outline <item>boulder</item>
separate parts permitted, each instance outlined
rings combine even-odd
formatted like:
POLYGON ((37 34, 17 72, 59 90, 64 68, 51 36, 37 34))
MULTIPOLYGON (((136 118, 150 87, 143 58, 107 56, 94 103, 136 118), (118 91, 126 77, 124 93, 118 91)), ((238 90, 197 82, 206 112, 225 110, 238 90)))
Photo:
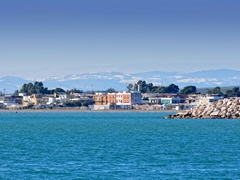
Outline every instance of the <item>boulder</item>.
POLYGON ((169 116, 166 118, 195 118, 193 119, 201 118, 205 119, 222 118, 232 119, 233 118, 239 118, 240 120, 240 98, 226 98, 221 100, 220 100, 213 103, 206 104, 197 106, 197 107, 191 109, 180 115, 181 114, 179 114, 175 116, 169 116))
POLYGON ((218 116, 220 111, 215 111, 211 113, 210 116, 218 116))
POLYGON ((217 115, 222 116, 224 115, 225 116, 227 112, 226 111, 223 111, 219 112, 220 113, 217 115))

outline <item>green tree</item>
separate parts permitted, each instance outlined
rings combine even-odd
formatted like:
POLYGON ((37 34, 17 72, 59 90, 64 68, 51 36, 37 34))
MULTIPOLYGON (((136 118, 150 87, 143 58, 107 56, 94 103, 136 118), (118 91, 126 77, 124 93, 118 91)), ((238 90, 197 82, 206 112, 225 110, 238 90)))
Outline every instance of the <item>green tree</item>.
POLYGON ((28 86, 28 93, 29 95, 36 94, 36 90, 33 84, 31 83, 29 83, 28 86))
POLYGON ((130 91, 133 89, 133 84, 129 83, 131 84, 128 84, 127 88, 129 92, 130 91))
POLYGON ((80 101, 68 101, 70 102, 65 102, 64 101, 63 106, 70 107, 81 107, 82 106, 82 102, 80 101))
POLYGON ((170 85, 166 87, 166 93, 178 93, 179 91, 179 87, 178 86, 174 84, 170 84, 170 85))
POLYGON ((147 92, 150 92, 148 93, 152 92, 153 88, 154 88, 153 83, 149 83, 148 85, 147 83, 147 92))
POLYGON ((49 91, 46 87, 45 89, 42 82, 35 81, 34 83, 23 84, 22 88, 20 90, 21 93, 26 93, 27 95, 38 94, 48 94, 52 91, 49 91))
POLYGON ((148 83, 147 85, 146 81, 140 80, 134 85, 134 90, 136 90, 136 92, 139 88, 140 90, 140 92, 143 93, 177 93, 179 92, 179 88, 178 86, 174 84, 170 84, 170 85, 166 87, 164 86, 155 86, 151 83, 148 83))
POLYGON ((216 94, 220 95, 224 93, 221 92, 221 88, 220 87, 216 87, 212 89, 210 89, 206 92, 209 94, 216 94))
POLYGON ((114 88, 110 88, 105 91, 108 93, 112 93, 116 92, 114 88))
POLYGON ((187 86, 183 88, 180 92, 180 94, 192 94, 197 92, 197 90, 196 86, 190 86, 192 85, 188 86, 187 86))
POLYGON ((225 93, 226 97, 240 97, 240 94, 239 87, 234 87, 234 88, 226 90, 225 93))
POLYGON ((235 93, 238 93, 239 91, 239 87, 235 87, 231 90, 235 93))
POLYGON ((50 92, 52 91, 48 90, 48 88, 44 88, 42 91, 42 94, 50 94, 54 94, 50 92))
POLYGON ((19 95, 19 91, 17 89, 13 94, 14 96, 18 96, 19 95))
POLYGON ((88 102, 82 102, 82 106, 88 107, 89 103, 88 105, 88 102))
POLYGON ((139 80, 134 86, 134 90, 137 91, 138 91, 139 88, 140 90, 141 93, 146 93, 147 92, 148 84, 147 86, 146 81, 139 80))
POLYGON ((41 82, 35 81, 34 84, 35 87, 43 87, 43 83, 41 82))
MULTIPOLYGON (((22 93, 24 93, 28 95, 37 94, 52 94, 60 92, 65 92, 62 88, 58 88, 50 90, 47 89, 49 88, 44 87, 42 82, 35 81, 34 83, 23 84, 23 85, 19 92, 22 93)), ((71 90, 77 92, 82 92, 82 91, 75 89, 71 90)))
POLYGON ((33 86, 32 83, 27 83, 29 84, 23 84, 22 88, 20 90, 21 93, 26 93, 24 94, 31 95, 29 94, 30 86, 33 86))
POLYGON ((28 91, 27 84, 24 83, 20 91, 22 93, 24 93, 28 94, 28 91))
POLYGON ((27 83, 29 84, 24 84, 21 89, 20 92, 22 93, 26 93, 27 95, 31 95, 37 92, 36 91, 34 88, 34 85, 31 83, 27 83))
POLYGON ((65 90, 64 90, 61 88, 56 88, 54 91, 54 93, 63 93, 61 92, 66 93, 65 90))
POLYGON ((36 81, 36 83, 35 81, 33 87, 35 91, 35 93, 39 94, 43 94, 44 89, 43 84, 44 83, 40 82, 36 81))
POLYGON ((154 91, 154 93, 166 93, 166 87, 164 86, 158 86, 154 91))
POLYGON ((66 92, 67 94, 76 93, 82 93, 83 91, 75 88, 74 89, 68 90, 66 92))

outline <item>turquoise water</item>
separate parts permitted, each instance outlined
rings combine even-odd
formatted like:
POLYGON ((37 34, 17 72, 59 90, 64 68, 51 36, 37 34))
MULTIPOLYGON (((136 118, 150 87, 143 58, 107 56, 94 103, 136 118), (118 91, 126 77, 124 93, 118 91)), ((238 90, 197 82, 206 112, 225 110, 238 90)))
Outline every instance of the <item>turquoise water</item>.
POLYGON ((97 112, 20 112, 16 113, 12 112, 4 112, 0 114, 0 179, 240 179, 240 120, 170 120, 160 119, 168 113, 131 112, 127 113, 97 112))

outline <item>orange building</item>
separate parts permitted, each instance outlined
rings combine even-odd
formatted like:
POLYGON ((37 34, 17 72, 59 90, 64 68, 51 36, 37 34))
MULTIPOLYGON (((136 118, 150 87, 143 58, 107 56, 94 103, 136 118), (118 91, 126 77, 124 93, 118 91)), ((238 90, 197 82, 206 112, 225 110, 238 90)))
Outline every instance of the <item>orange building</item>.
POLYGON ((93 98, 94 102, 94 105, 107 105, 108 103, 108 98, 106 94, 100 93, 96 93, 93 98))
POLYGON ((141 104, 141 93, 137 92, 130 92, 122 91, 124 92, 112 93, 108 93, 108 105, 113 104, 115 104, 121 106, 130 106, 136 104, 141 104))
POLYGON ((111 104, 116 104, 116 93, 108 93, 107 98, 108 98, 108 102, 109 106, 111 104))
POLYGON ((123 104, 127 104, 130 105, 131 103, 131 93, 122 93, 122 102, 123 104))

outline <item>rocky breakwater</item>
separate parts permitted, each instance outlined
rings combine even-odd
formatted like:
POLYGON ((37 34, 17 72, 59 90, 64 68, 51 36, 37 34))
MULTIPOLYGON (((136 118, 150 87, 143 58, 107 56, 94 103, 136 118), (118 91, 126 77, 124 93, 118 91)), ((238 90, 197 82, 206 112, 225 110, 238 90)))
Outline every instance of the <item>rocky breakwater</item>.
POLYGON ((166 118, 171 118, 180 119, 184 118, 185 119, 191 118, 192 119, 240 119, 240 98, 224 98, 226 99, 219 100, 213 103, 206 104, 200 105, 196 107, 186 111, 185 112, 167 116, 166 118))

